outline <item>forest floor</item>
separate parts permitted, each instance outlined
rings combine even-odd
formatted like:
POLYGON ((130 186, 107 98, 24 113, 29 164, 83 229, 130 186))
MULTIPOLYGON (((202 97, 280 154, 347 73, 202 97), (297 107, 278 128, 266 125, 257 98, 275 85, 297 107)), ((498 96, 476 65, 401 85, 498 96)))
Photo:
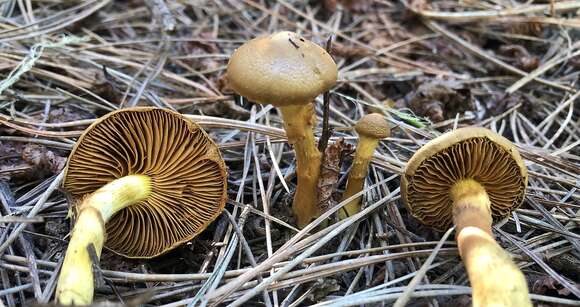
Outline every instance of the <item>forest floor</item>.
MULTIPOLYGON (((578 306, 580 295, 580 109, 578 105, 580 90, 580 1, 410 1, 358 0, 293 1, 215 0, 211 1, 3 0, 0 9, 0 306, 51 305, 70 230, 69 200, 61 184, 66 159, 78 136, 93 120, 121 107, 150 106, 169 108, 194 117, 220 147, 228 168, 228 199, 225 212, 195 239, 160 257, 146 260, 127 260, 105 249, 97 273, 96 306, 105 301, 134 306, 197 306, 231 304, 253 306, 338 306, 406 302, 408 306, 470 306, 470 285, 453 237, 419 224, 400 199, 400 179, 407 161, 422 145, 446 131, 465 126, 483 126, 498 132, 517 145, 530 175, 524 203, 508 217, 494 224, 494 235, 524 273, 536 306, 578 306), (353 126, 364 113, 381 112, 392 126, 391 135, 379 144, 369 171, 362 206, 371 209, 328 226, 322 216, 303 230, 296 229, 290 207, 296 185, 294 155, 285 138, 278 112, 234 95, 225 78, 227 61, 234 50, 252 37, 284 30, 295 31, 324 47, 331 38, 330 51, 339 67, 338 83, 328 92, 329 112, 324 112, 322 96, 316 103, 318 122, 315 134, 320 137, 325 113, 332 129, 331 144, 341 138, 355 147, 358 139, 353 126)), ((332 186, 330 207, 338 204, 352 160, 352 149, 344 148, 336 186, 332 186)))

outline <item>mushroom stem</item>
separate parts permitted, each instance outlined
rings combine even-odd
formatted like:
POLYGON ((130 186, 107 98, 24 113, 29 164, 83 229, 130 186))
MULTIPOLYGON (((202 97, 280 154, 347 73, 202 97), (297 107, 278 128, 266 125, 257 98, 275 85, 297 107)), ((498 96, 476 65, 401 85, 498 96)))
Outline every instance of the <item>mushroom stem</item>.
POLYGON ((94 288, 92 258, 88 247, 93 244, 96 260, 100 257, 105 238, 106 232, 105 223, 117 212, 122 209, 146 199, 151 194, 151 180, 148 176, 140 175, 130 175, 115 180, 102 187, 84 199, 79 208, 78 218, 73 229, 59 278, 56 296, 59 303, 65 305, 88 305, 92 303, 94 288))
POLYGON ((301 228, 308 224, 312 219, 317 217, 319 213, 317 205, 317 185, 320 173, 322 155, 316 146, 313 131, 316 121, 313 104, 305 105, 292 105, 280 107, 283 118, 286 133, 289 143, 293 145, 296 153, 297 173, 298 182, 293 201, 293 210, 297 220, 297 225, 301 228))
MULTIPOLYGON (((363 135, 359 135, 359 140, 355 154, 352 167, 349 173, 346 189, 342 197, 343 201, 354 195, 362 190, 364 185, 364 182, 368 172, 368 167, 375 150, 378 145, 379 139, 363 135)), ((339 213, 339 217, 342 219, 355 214, 360 210, 361 197, 357 197, 344 206, 343 209, 339 213)))
POLYGON ((456 238, 458 243, 459 251, 465 265, 473 291, 473 306, 532 306, 528 293, 527 283, 523 274, 511 259, 508 253, 499 246, 493 237, 491 229, 492 218, 490 208, 491 203, 485 188, 474 179, 465 179, 457 182, 451 189, 451 197, 453 201, 453 219, 456 226, 456 238))

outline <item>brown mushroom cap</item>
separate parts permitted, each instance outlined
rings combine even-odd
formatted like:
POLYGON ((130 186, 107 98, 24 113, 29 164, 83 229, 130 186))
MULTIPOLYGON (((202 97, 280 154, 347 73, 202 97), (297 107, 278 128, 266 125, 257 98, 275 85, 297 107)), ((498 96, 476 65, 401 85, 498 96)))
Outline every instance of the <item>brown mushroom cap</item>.
POLYGON ((106 246, 117 253, 130 258, 151 258, 159 255, 194 237, 202 231, 222 212, 227 198, 226 189, 226 169, 218 148, 204 131, 196 124, 178 113, 164 109, 145 107, 118 110, 108 114, 91 125, 78 140, 68 159, 64 183, 65 188, 75 199, 89 194, 115 179, 132 174, 141 174, 149 176, 152 180, 152 195, 146 200, 121 210, 106 224, 107 234, 106 246))
POLYGON ((319 95, 328 90, 337 82, 337 67, 331 56, 322 48, 316 44, 303 38, 296 33, 284 31, 250 40, 241 46, 232 54, 227 67, 227 76, 230 86, 239 94, 255 102, 281 107, 291 105, 300 105, 310 103, 319 95))
POLYGON ((516 147, 507 139, 485 128, 473 127, 468 127, 449 132, 431 141, 418 150, 408 162, 401 180, 401 190, 402 198, 413 215, 423 223, 436 229, 442 231, 449 228, 452 224, 452 208, 453 204, 450 195, 450 191, 453 184, 462 179, 471 178, 480 183, 485 189, 490 199, 492 215, 495 219, 505 217, 522 203, 527 185, 527 171, 523 161, 516 147))
POLYGON ((376 113, 372 113, 364 116, 359 120, 355 126, 355 129, 359 135, 364 135, 373 138, 380 139, 388 137, 390 134, 390 128, 388 123, 381 114, 376 113))

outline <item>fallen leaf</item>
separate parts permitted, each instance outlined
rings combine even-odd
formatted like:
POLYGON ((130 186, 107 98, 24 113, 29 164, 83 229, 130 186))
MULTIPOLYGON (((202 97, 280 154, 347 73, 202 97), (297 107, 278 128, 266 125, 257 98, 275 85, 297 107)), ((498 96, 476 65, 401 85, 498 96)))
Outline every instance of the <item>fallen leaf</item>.
POLYGON ((324 212, 336 205, 336 202, 333 198, 333 194, 336 190, 337 184, 340 174, 340 169, 346 152, 352 151, 352 146, 344 142, 344 139, 341 138, 335 142, 326 147, 324 158, 322 162, 320 175, 318 183, 318 205, 320 212, 324 212))
POLYGON ((33 144, 27 144, 22 153, 22 159, 29 164, 30 164, 41 170, 48 170, 53 173, 57 173, 61 171, 64 167, 66 163, 66 158, 58 156, 53 151, 47 150, 44 146, 33 144))
POLYGON ((453 80, 436 80, 421 84, 416 91, 409 93, 405 98, 409 107, 418 115, 428 117, 436 123, 445 119, 454 117, 458 113, 462 113, 468 110, 472 110, 475 108, 472 95, 470 89, 464 86, 458 82, 453 80))

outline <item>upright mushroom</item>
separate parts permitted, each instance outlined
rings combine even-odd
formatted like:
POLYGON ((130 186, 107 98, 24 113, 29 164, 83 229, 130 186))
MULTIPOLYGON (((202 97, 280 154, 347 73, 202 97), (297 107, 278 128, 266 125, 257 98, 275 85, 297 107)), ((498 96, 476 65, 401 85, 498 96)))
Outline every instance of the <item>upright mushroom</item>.
POLYGON ((217 147, 205 132, 196 124, 176 112, 158 108, 138 107, 113 112, 98 120, 89 127, 78 140, 69 157, 66 168, 64 187, 78 203, 75 208, 77 217, 59 278, 56 297, 59 303, 66 305, 85 305, 91 303, 94 292, 91 249, 99 259, 103 244, 116 253, 131 258, 150 258, 160 255, 193 238, 207 227, 223 210, 227 196, 226 192, 226 169, 217 147))
POLYGON ((316 97, 329 89, 335 84, 337 77, 337 67, 331 56, 321 47, 292 32, 281 32, 253 39, 239 47, 230 58, 227 69, 227 76, 230 86, 239 94, 261 104, 272 104, 280 109, 289 143, 293 145, 296 155, 298 184, 293 202, 293 209, 298 225, 302 227, 319 214, 316 202, 316 188, 320 172, 321 154, 316 146, 313 131, 316 121, 313 102, 316 97))
MULTIPOLYGON (((375 113, 364 115, 355 125, 355 129, 359 136, 359 139, 355 154, 352 167, 349 173, 346 189, 341 200, 345 200, 358 193, 363 189, 365 179, 368 172, 368 167, 373 154, 380 140, 390 135, 390 128, 388 123, 381 114, 375 113)), ((357 213, 360 209, 361 196, 351 201, 343 207, 339 214, 340 218, 345 218, 357 213)))
POLYGON ((522 203, 527 185, 527 170, 515 146, 505 138, 485 128, 470 127, 459 129, 445 134, 431 141, 417 151, 409 161, 402 177, 401 188, 402 198, 414 216, 423 223, 439 230, 447 229, 453 222, 456 226, 456 237, 460 253, 467 271, 473 291, 473 306, 531 306, 526 281, 522 273, 503 249, 498 245, 493 236, 491 227, 492 219, 505 217, 522 203))

